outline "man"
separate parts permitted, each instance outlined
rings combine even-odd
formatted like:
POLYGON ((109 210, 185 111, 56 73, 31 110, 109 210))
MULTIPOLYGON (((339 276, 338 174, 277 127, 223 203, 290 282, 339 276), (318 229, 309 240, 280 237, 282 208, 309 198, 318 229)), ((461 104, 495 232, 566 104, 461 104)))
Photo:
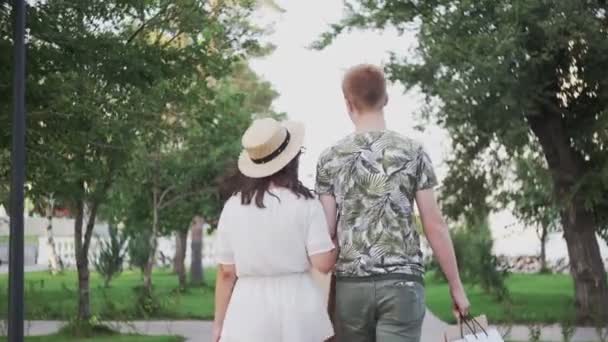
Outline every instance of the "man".
POLYGON ((335 296, 334 310, 337 340, 341 342, 420 342, 422 324, 426 309, 423 283, 424 269, 419 236, 415 228, 413 201, 417 204, 425 234, 442 269, 448 279, 456 316, 468 315, 469 304, 460 279, 451 239, 439 209, 432 189, 437 183, 431 161, 421 145, 410 139, 387 129, 383 109, 388 102, 385 77, 381 69, 371 65, 361 65, 351 68, 345 75, 342 86, 348 112, 357 130, 321 154, 317 169, 316 188, 327 216, 332 224, 330 231, 336 232, 340 250, 335 272, 335 296))

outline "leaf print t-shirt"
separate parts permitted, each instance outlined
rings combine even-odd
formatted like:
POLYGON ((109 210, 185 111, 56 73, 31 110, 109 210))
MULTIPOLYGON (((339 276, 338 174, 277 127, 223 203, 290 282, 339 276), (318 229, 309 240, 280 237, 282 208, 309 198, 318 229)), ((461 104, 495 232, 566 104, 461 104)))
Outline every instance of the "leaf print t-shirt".
POLYGON ((422 276, 424 272, 423 261, 419 235, 415 227, 413 209, 416 192, 433 187, 438 183, 429 157, 421 145, 392 131, 378 131, 351 134, 323 153, 320 158, 317 167, 316 189, 319 194, 330 194, 335 197, 338 207, 338 233, 340 253, 336 267, 336 276, 341 277, 362 277, 399 274, 422 276))

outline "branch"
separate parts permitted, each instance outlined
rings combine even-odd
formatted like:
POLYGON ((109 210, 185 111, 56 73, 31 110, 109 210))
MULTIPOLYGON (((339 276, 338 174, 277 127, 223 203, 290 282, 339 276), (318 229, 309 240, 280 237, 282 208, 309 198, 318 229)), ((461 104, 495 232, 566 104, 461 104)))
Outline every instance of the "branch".
POLYGON ((175 35, 162 45, 162 47, 163 49, 167 47, 181 35, 182 35, 183 31, 181 30, 179 30, 175 35))
POLYGON ((210 189, 199 189, 201 190, 192 191, 180 194, 164 203, 159 206, 159 210, 162 210, 167 208, 173 205, 177 202, 185 199, 192 196, 201 194, 205 192, 210 191, 210 189))
POLYGON ((154 16, 147 21, 141 24, 139 28, 129 37, 126 44, 130 44, 135 38, 139 33, 141 33, 148 23, 149 24, 154 18, 155 20, 155 16, 154 16))
POLYGON ((128 44, 130 44, 136 37, 138 35, 154 20, 166 12, 170 5, 170 3, 162 9, 155 15, 146 21, 144 21, 132 35, 128 38, 127 43, 128 44))
POLYGON ((162 192, 159 198, 158 202, 159 206, 162 206, 165 198, 170 192, 176 188, 176 187, 177 186, 174 185, 170 186, 162 192))
POLYGON ((102 198, 106 195, 112 184, 115 169, 115 165, 111 163, 109 166, 109 168, 107 176, 103 183, 98 193, 97 191, 93 197, 91 211, 87 223, 84 239, 83 246, 83 252, 88 253, 90 243, 95 224, 98 209, 102 198))
POLYGON ((92 206, 90 214, 87 222, 84 239, 83 246, 83 252, 88 254, 89 248, 90 243, 95 224, 95 222, 99 205, 99 201, 95 201, 92 206))

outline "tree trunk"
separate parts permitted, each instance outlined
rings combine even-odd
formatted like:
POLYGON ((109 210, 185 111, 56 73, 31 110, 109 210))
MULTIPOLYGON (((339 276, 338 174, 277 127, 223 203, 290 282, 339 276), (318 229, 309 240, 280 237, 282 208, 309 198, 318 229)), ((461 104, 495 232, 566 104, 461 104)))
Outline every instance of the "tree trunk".
POLYGON ((49 263, 50 269, 52 274, 55 275, 63 271, 63 264, 56 251, 56 247, 54 242, 53 231, 53 222, 54 206, 51 201, 47 205, 46 211, 47 223, 46 232, 47 246, 49 253, 49 263))
POLYGON ((173 261, 173 268, 172 273, 175 274, 179 274, 180 263, 179 262, 179 257, 181 253, 182 248, 180 239, 179 232, 175 232, 175 249, 173 261))
POLYGON ((585 207, 584 194, 574 193, 577 182, 585 176, 586 165, 578 152, 572 149, 561 119, 561 113, 552 112, 548 108, 545 113, 528 117, 528 121, 532 130, 539 140, 549 167, 554 184, 555 197, 561 205, 561 219, 568 250, 570 262, 570 268, 575 287, 575 299, 576 315, 578 323, 597 323, 599 319, 608 323, 608 284, 606 272, 600 253, 596 235, 596 224, 594 213, 585 207))
POLYGON ((185 259, 187 250, 187 246, 188 230, 181 230, 176 233, 176 250, 174 266, 175 264, 175 270, 178 276, 180 289, 185 289, 187 285, 186 282, 186 276, 185 259))
POLYGON ((203 236, 204 234, 203 229, 204 219, 198 216, 193 219, 193 223, 191 231, 191 266, 190 270, 191 276, 191 284, 195 286, 199 286, 204 284, 204 276, 202 258, 203 260, 203 236))
POLYGON ((541 273, 544 273, 549 271, 547 264, 546 251, 546 245, 548 233, 548 229, 546 225, 543 224, 541 229, 540 238, 541 245, 540 256, 541 269, 541 273))
POLYGON ((596 236, 594 214, 584 209, 584 205, 581 201, 562 211, 562 222, 570 260, 570 270, 575 282, 575 303, 577 310, 577 322, 582 323, 594 323, 603 322, 608 325, 608 287, 607 276, 601 256, 596 236))
POLYGON ((157 196, 157 192, 156 188, 153 190, 154 194, 154 203, 153 214, 152 231, 151 235, 149 239, 149 251, 148 260, 144 269, 144 287, 148 294, 152 294, 152 274, 154 265, 156 260, 156 256, 157 242, 156 238, 158 231, 158 209, 156 203, 157 196))
POLYGON ((84 237, 82 234, 84 219, 84 211, 85 205, 84 200, 80 200, 78 205, 75 226, 75 252, 78 275, 79 287, 79 299, 78 320, 87 320, 91 317, 90 302, 90 287, 89 280, 90 276, 88 255, 90 243, 94 229, 97 211, 99 206, 98 198, 92 202, 88 220, 85 229, 84 237))
POLYGON ((90 282, 89 284, 90 272, 88 266, 88 259, 80 262, 77 261, 78 281, 79 292, 78 303, 78 319, 84 321, 88 320, 91 316, 90 301, 89 293, 90 289, 90 282))
POLYGON ((74 236, 75 240, 75 253, 78 278, 78 311, 77 320, 88 320, 91 316, 89 293, 89 278, 88 259, 86 251, 84 250, 82 230, 83 230, 84 218, 84 204, 83 200, 79 200, 77 204, 75 222, 75 232, 74 236))

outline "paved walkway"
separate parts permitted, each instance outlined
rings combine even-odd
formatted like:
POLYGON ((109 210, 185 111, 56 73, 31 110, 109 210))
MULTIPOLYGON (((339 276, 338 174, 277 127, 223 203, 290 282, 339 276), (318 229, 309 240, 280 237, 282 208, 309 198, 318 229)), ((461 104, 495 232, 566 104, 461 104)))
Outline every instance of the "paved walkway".
MULTIPOLYGON (((429 311, 427 309, 427 315, 423 327, 422 342, 444 342, 443 333, 449 325, 440 320, 429 311)), ((526 326, 516 325, 509 328, 500 326, 496 327, 500 334, 504 336, 511 341, 525 342, 530 340, 529 335, 529 328, 526 326)), ((597 342, 599 339, 595 328, 581 327, 576 330, 571 342, 597 342)), ((542 328, 541 341, 550 342, 563 342, 561 326, 557 325, 549 325, 542 328)))
MULTIPOLYGON (((211 322, 205 321, 136 321, 131 323, 107 322, 111 327, 124 333, 137 333, 147 335, 177 335, 185 337, 188 342, 206 342, 210 341, 211 331, 211 322)), ((422 342, 443 342, 443 333, 447 325, 434 316, 432 313, 428 312, 423 327, 423 333, 422 342)), ((27 335, 46 335, 51 334, 59 330, 63 323, 58 321, 28 321, 25 326, 27 335)), ((579 328, 571 342, 593 342, 598 341, 598 339, 594 328, 579 328)), ((557 342, 562 341, 561 334, 561 329, 557 326, 548 326, 543 329, 542 340, 548 342, 557 342)), ((527 327, 523 326, 512 327, 509 339, 515 341, 529 341, 528 335, 529 331, 527 327)), ((499 331, 504 332, 505 329, 499 328, 499 331)))

